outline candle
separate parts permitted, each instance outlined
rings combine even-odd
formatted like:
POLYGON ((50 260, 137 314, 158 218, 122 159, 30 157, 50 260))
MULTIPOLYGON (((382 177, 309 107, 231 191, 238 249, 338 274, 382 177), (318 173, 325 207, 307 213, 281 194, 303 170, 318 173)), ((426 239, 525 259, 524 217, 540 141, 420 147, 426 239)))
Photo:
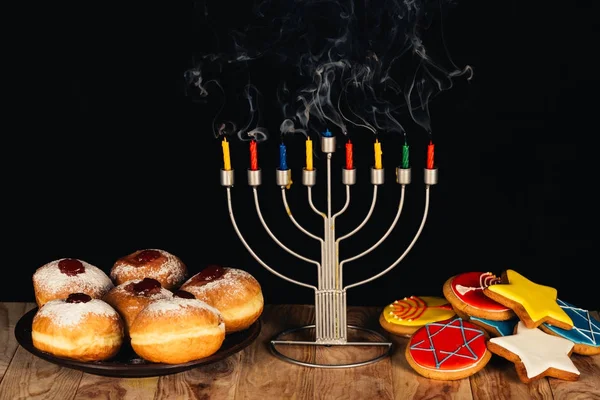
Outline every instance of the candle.
POLYGON ((381 143, 380 143, 377 138, 374 145, 375 161, 375 169, 382 169, 382 156, 381 143))
POLYGON ((402 167, 403 169, 407 169, 410 167, 409 162, 409 147, 406 142, 404 143, 402 150, 402 167))
POLYGON ((250 143, 250 169, 253 170, 258 170, 257 148, 257 144, 256 140, 252 140, 250 143))
POLYGON ((231 170, 230 152, 229 148, 229 144, 226 138, 224 138, 222 142, 223 157, 224 163, 224 167, 223 169, 227 171, 231 170))
POLYGON ((280 146, 280 164, 279 169, 282 170, 288 170, 287 160, 286 151, 286 147, 284 143, 281 143, 280 146))
POLYGON ((434 145, 431 140, 430 142, 427 149, 427 169, 434 169, 434 145))
POLYGON ((346 146, 346 169, 350 170, 353 169, 353 146, 350 140, 348 140, 348 141, 345 146, 346 146))
POLYGON ((306 170, 312 171, 313 169, 313 159, 312 140, 309 138, 307 138, 306 145, 306 170))

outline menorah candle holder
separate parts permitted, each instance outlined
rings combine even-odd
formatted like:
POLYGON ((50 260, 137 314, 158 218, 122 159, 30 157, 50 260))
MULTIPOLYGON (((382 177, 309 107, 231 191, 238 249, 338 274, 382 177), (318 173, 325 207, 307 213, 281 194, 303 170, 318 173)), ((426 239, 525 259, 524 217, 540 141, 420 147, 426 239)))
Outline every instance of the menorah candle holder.
POLYGON ((326 154, 327 172, 327 208, 326 212, 318 211, 313 202, 312 188, 316 185, 316 169, 302 171, 302 183, 307 189, 309 207, 323 219, 323 238, 306 230, 293 216, 286 197, 286 191, 291 181, 290 170, 276 169, 276 184, 280 187, 283 204, 291 221, 301 232, 320 243, 321 249, 321 261, 316 261, 303 256, 285 246, 272 232, 263 218, 258 195, 258 188, 262 183, 262 173, 260 169, 248 170, 248 185, 252 187, 256 212, 261 223, 268 234, 281 248, 293 256, 317 267, 317 286, 293 279, 273 269, 258 256, 240 232, 233 213, 231 189, 234 185, 234 169, 221 170, 220 177, 221 185, 226 188, 229 215, 234 229, 242 243, 259 264, 278 277, 294 284, 311 289, 315 292, 315 323, 284 331, 274 336, 269 343, 273 354, 283 360, 304 366, 326 368, 337 368, 354 367, 374 363, 388 356, 392 349, 392 344, 386 337, 375 331, 362 327, 347 324, 347 290, 369 283, 387 273, 402 261, 415 244, 425 225, 429 207, 430 187, 438 182, 438 168, 424 168, 425 202, 423 215, 420 225, 412 240, 404 251, 391 265, 367 279, 344 285, 343 274, 345 265, 370 253, 384 242, 396 226, 403 209, 406 186, 411 183, 411 168, 396 168, 396 181, 401 187, 398 209, 390 226, 380 239, 361 253, 339 262, 339 244, 354 235, 366 225, 373 213, 377 199, 378 186, 385 184, 385 172, 383 168, 371 168, 370 178, 373 189, 371 206, 363 220, 351 231, 336 239, 336 219, 346 211, 350 203, 351 186, 356 183, 356 169, 342 169, 342 182, 346 187, 346 198, 344 206, 334 214, 332 210, 332 194, 331 161, 336 148, 335 136, 322 136, 321 141, 321 151, 326 154), (338 346, 384 346, 385 350, 380 355, 356 362, 335 364, 312 363, 290 357, 278 350, 277 345, 338 346), (315 329, 314 340, 282 340, 281 338, 296 332, 315 329), (376 337, 377 341, 348 341, 348 330, 368 333, 370 337, 376 337))

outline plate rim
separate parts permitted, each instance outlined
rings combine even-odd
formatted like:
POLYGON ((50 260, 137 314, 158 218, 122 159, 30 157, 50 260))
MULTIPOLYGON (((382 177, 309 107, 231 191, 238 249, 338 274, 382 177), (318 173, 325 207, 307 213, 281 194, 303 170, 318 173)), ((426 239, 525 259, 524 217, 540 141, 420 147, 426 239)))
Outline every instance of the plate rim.
POLYGON ((185 371, 193 368, 223 360, 246 348, 256 340, 262 329, 261 315, 247 330, 232 333, 229 335, 247 335, 243 339, 222 351, 223 346, 215 353, 207 357, 179 364, 152 363, 140 364, 112 363, 104 361, 92 362, 79 361, 58 357, 35 348, 32 343, 31 336, 33 318, 40 307, 35 307, 20 317, 15 326, 13 333, 19 345, 35 356, 62 367, 70 368, 97 375, 125 378, 136 378, 162 376, 185 371))

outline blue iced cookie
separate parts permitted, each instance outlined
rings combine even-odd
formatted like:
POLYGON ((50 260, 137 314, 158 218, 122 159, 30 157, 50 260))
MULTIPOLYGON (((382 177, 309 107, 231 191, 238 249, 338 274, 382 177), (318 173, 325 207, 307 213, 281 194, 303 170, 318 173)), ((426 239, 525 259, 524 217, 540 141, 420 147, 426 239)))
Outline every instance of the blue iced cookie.
POLYGON ((557 299, 559 305, 573 321, 573 328, 569 330, 562 329, 544 322, 540 328, 547 333, 555 335, 572 341, 574 344, 573 352, 584 355, 591 355, 600 354, 600 322, 590 315, 589 311, 574 306, 564 301, 557 299))
POLYGON ((492 336, 498 337, 501 336, 506 336, 514 334, 514 329, 520 319, 514 318, 508 320, 502 321, 497 321, 480 318, 471 316, 469 321, 481 327, 487 331, 492 336))

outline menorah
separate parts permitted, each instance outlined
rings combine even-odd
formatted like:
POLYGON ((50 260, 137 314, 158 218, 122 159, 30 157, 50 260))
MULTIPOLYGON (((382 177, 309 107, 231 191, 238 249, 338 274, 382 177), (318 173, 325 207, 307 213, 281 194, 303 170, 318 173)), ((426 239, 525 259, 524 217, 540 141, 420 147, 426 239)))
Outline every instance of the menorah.
POLYGON ((396 167, 396 181, 401 187, 398 209, 392 223, 382 237, 366 250, 340 262, 339 257, 340 243, 354 235, 364 227, 372 216, 377 200, 378 187, 384 184, 385 171, 381 164, 381 149, 379 141, 375 142, 375 165, 370 172, 370 180, 373 187, 372 202, 364 219, 348 233, 336 238, 336 219, 346 211, 350 203, 351 188, 356 182, 356 171, 352 162, 352 148, 346 144, 346 164, 342 171, 342 182, 346 188, 346 197, 344 206, 334 214, 332 210, 332 158, 336 148, 336 138, 328 130, 320 139, 321 150, 326 156, 327 167, 326 180, 327 212, 322 212, 314 205, 312 189, 317 183, 317 171, 312 165, 312 141, 307 140, 307 164, 302 173, 302 183, 307 189, 308 204, 315 213, 323 218, 323 238, 308 231, 294 218, 287 200, 286 191, 291 183, 291 172, 285 161, 285 148, 282 143, 280 151, 280 165, 276 172, 276 184, 280 187, 283 205, 292 223, 304 234, 320 243, 321 261, 310 259, 290 249, 280 241, 267 225, 261 211, 257 188, 262 184, 262 172, 256 162, 256 141, 250 143, 251 165, 247 172, 248 185, 252 188, 257 215, 267 234, 286 252, 299 259, 317 266, 317 285, 312 285, 289 277, 273 269, 258 256, 243 236, 236 222, 232 205, 232 188, 234 184, 234 171, 230 166, 228 141, 223 141, 224 167, 220 173, 221 185, 226 188, 229 215, 234 229, 242 243, 259 264, 278 277, 294 284, 315 290, 315 323, 284 331, 274 336, 270 342, 270 348, 274 355, 289 362, 310 367, 333 368, 355 367, 376 362, 388 356, 392 349, 392 343, 376 331, 347 323, 347 291, 370 282, 389 272, 401 262, 413 247, 423 230, 427 217, 429 206, 430 186, 438 183, 438 172, 433 163, 433 143, 428 146, 427 168, 424 169, 425 201, 423 216, 417 232, 405 250, 391 265, 369 278, 345 285, 343 275, 345 265, 370 253, 383 243, 395 228, 403 209, 406 186, 411 183, 411 169, 408 163, 408 146, 404 146, 402 167, 396 167), (333 364, 325 364, 304 361, 284 354, 278 349, 278 345, 337 346, 385 346, 383 352, 375 357, 357 362, 333 364), (290 333, 314 329, 314 340, 281 340, 290 333), (363 341, 348 341, 348 330, 360 331, 378 339, 363 341))

